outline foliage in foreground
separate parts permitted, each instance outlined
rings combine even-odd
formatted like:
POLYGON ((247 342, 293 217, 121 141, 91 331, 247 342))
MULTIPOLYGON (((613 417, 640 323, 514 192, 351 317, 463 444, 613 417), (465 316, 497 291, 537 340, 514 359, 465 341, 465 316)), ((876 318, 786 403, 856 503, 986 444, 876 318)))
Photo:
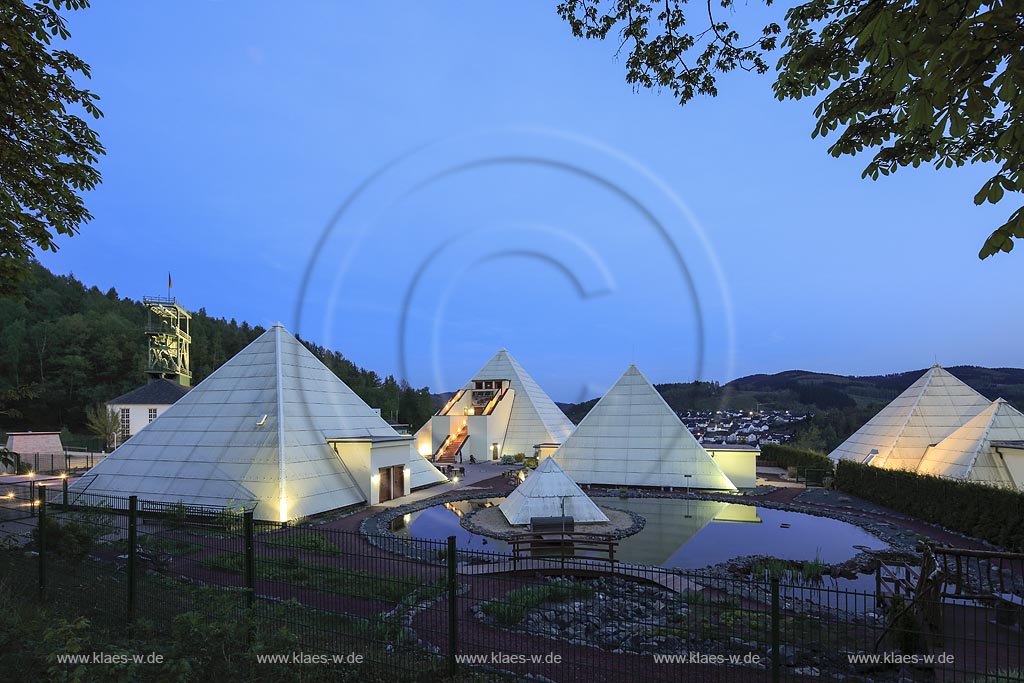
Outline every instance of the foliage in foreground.
MULTIPOLYGON (((381 599, 390 602, 400 602, 421 584, 414 579, 401 579, 377 575, 366 571, 344 568, 306 561, 296 557, 271 558, 257 557, 255 569, 257 578, 283 582, 292 586, 307 587, 357 597, 381 599)), ((208 568, 231 573, 240 574, 244 572, 244 555, 237 553, 226 553, 204 559, 201 564, 208 568)))
MULTIPOLYGON (((577 37, 603 40, 611 34, 625 55, 626 80, 639 87, 669 89, 683 105, 697 94, 716 96, 718 75, 738 69, 767 73, 771 52, 781 47, 774 90, 778 100, 818 97, 813 137, 839 132, 828 153, 836 157, 876 150, 862 177, 888 176, 903 167, 929 164, 938 169, 980 162, 990 164, 997 171, 977 192, 975 204, 1000 202, 1006 194, 1024 191, 1024 43, 1020 3, 997 0, 808 0, 787 8, 784 27, 767 20, 758 35, 742 37, 730 15, 736 3, 726 0, 705 7, 689 5, 683 0, 652 3, 641 0, 561 0, 557 10, 577 37)), ((1024 205, 988 237, 978 255, 982 258, 1013 248, 1013 238, 1024 239, 1024 205)))
POLYGON ((42 0, 35 2, 5 2, 0 13, 0 95, 4 115, 0 128, 0 292, 11 293, 25 277, 35 249, 57 251, 56 235, 74 235, 91 218, 80 195, 96 187, 102 178, 95 165, 104 151, 98 137, 79 113, 98 119, 103 115, 95 103, 99 97, 77 84, 91 75, 89 65, 63 47, 70 35, 60 11, 88 7, 88 0, 42 0))

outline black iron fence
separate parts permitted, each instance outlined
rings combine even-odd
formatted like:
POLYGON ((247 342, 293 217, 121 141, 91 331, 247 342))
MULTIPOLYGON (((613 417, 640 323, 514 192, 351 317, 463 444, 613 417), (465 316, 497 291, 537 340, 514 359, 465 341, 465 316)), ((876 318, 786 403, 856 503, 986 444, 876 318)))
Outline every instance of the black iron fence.
POLYGON ((1012 581, 1001 603, 936 594, 855 589, 815 572, 767 571, 757 579, 627 564, 592 558, 512 558, 505 554, 459 551, 454 537, 442 542, 363 535, 348 518, 294 527, 258 522, 250 510, 158 505, 139 500, 66 494, 62 487, 44 486, 39 494, 33 558, 17 550, 6 559, 31 569, 40 600, 64 615, 85 615, 92 625, 130 644, 159 643, 163 652, 202 662, 205 680, 214 680, 218 670, 242 680, 518 680, 528 678, 563 682, 736 681, 1020 681, 1023 652, 1019 610, 1014 610, 1012 581))

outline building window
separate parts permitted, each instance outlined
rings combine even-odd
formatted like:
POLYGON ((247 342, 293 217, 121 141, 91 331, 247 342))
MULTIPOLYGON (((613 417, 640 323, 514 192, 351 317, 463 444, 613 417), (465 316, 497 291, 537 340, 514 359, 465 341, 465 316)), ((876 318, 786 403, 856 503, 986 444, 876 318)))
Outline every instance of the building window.
POLYGON ((130 409, 126 408, 122 408, 120 411, 120 432, 119 436, 122 442, 128 439, 131 433, 130 430, 130 409))
POLYGON ((148 422, 151 423, 156 419, 157 415, 157 408, 148 408, 148 422))

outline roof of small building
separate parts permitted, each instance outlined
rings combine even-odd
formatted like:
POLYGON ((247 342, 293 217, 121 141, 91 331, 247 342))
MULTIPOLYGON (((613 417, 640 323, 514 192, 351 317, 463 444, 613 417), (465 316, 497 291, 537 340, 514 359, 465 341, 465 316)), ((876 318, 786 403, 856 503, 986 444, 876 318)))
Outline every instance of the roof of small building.
POLYGON ((159 378, 109 401, 109 405, 172 405, 192 388, 184 386, 175 381, 163 378, 159 378))

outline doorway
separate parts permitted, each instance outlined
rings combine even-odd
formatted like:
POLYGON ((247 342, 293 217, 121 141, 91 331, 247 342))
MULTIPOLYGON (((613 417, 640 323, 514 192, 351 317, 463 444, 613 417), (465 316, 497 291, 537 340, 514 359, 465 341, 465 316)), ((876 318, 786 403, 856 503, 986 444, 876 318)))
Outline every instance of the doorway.
POLYGON ((383 503, 399 497, 403 496, 405 487, 404 465, 398 465, 394 466, 379 468, 378 474, 379 478, 379 502, 383 503))

